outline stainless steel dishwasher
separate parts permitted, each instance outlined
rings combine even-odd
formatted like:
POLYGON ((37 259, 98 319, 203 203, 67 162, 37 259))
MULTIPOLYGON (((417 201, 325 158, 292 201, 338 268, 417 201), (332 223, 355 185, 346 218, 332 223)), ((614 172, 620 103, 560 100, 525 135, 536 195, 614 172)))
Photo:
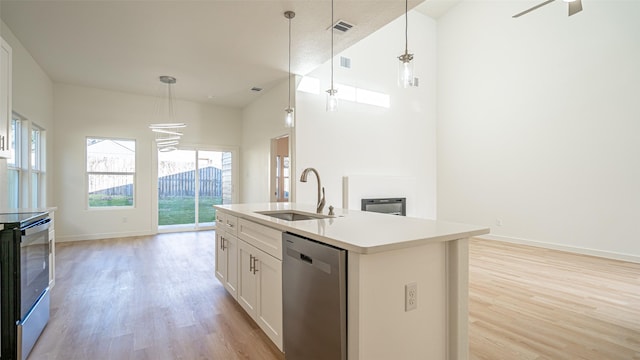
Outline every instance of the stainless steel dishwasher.
POLYGON ((346 251, 289 233, 283 233, 283 330, 285 359, 290 360, 346 360, 347 355, 346 266, 347 258, 346 251))

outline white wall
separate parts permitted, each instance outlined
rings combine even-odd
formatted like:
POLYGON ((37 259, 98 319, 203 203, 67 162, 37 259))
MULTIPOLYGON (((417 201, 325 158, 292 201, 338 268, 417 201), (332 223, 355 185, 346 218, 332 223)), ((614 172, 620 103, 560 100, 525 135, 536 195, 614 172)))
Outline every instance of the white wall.
POLYGON ((640 260, 640 106, 640 3, 627 1, 585 1, 583 12, 568 18, 565 2, 555 2, 518 19, 510 17, 532 4, 515 2, 468 1, 460 4, 439 20, 438 27, 438 144, 438 214, 440 219, 490 226, 495 238, 512 241, 544 243, 548 246, 613 257, 640 260), (502 226, 497 226, 496 218, 502 220, 502 226))
MULTIPOLYGON (((0 32, 3 38, 12 48, 12 94, 13 110, 39 126, 47 130, 47 188, 52 189, 54 185, 54 178, 56 170, 53 164, 53 140, 52 131, 54 126, 53 115, 53 85, 51 80, 48 76, 40 67, 4 22, 1 22, 0 32)), ((0 160, 0 187, 6 194, 6 160, 0 160)), ((55 194, 51 191, 47 191, 47 206, 55 206, 55 194)), ((0 198, 0 208, 5 207, 6 195, 0 198)))
MULTIPOLYGON (((290 145, 295 142, 293 132, 284 126, 284 110, 289 105, 287 96, 288 86, 287 80, 279 84, 262 95, 252 103, 243 109, 242 114, 243 123, 242 132, 240 199, 244 203, 258 203, 270 201, 270 165, 271 139, 285 135, 290 135, 290 145)), ((295 95, 292 90, 292 103, 295 103, 295 95)), ((296 163, 292 160, 292 167, 296 163)), ((292 79, 292 87, 294 82, 292 79)))
MULTIPOLYGON (((410 216, 436 218, 436 92, 436 23, 430 18, 412 10, 409 14, 409 51, 415 54, 415 71, 420 80, 419 88, 402 89, 397 86, 397 56, 404 52, 404 15, 335 57, 335 82, 356 87, 391 94, 391 105, 390 109, 344 101, 340 101, 338 112, 330 113, 325 111, 325 90, 329 88, 330 62, 326 63, 308 75, 321 79, 321 95, 298 92, 296 104, 298 113, 296 133, 297 177, 305 167, 314 167, 319 171, 323 185, 326 189, 327 206, 342 207, 342 177, 351 175, 396 176, 414 179, 418 186, 416 198, 406 200, 418 204, 410 216), (339 68, 339 55, 351 58, 352 69, 339 68)), ((305 184, 298 183, 297 202, 316 204, 316 184, 314 178, 305 184)))
MULTIPOLYGON (((56 232, 58 241, 79 240, 138 235, 154 233, 157 201, 154 189, 156 182, 154 175, 157 164, 153 134, 147 127, 153 120, 158 104, 158 98, 90 88, 60 84, 54 86, 55 97, 54 110, 56 124, 55 133, 55 164, 57 177, 55 190, 58 209, 56 216, 56 232), (137 164, 135 202, 135 208, 114 210, 100 209, 87 210, 85 176, 86 168, 85 149, 87 136, 136 139, 136 160, 137 164)), ((180 145, 217 145, 235 147, 239 145, 241 133, 241 119, 240 110, 184 101, 176 101, 176 119, 187 124, 180 145)))

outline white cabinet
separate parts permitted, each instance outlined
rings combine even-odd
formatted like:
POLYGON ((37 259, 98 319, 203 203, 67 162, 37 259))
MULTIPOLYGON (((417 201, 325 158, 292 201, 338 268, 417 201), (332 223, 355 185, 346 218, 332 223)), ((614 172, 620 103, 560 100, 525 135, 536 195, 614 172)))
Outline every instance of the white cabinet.
POLYGON ((282 333, 282 261, 251 245, 240 239, 238 249, 239 268, 238 291, 238 300, 240 304, 255 321, 265 333, 277 346, 281 351, 283 342, 282 333))
POLYGON ((216 248, 215 275, 231 295, 237 299, 238 260, 238 255, 237 251, 238 241, 236 236, 237 232, 237 217, 231 215, 218 210, 216 213, 216 248))
POLYGON ((10 46, 4 39, 0 38, 0 158, 6 158, 10 157, 9 150, 10 145, 9 138, 10 122, 12 110, 12 50, 10 46))
POLYGON ((217 208, 216 213, 216 276, 244 309, 279 349, 283 350, 282 323, 282 239, 282 232, 232 215, 217 208))
POLYGON ((240 304, 255 321, 257 311, 257 278, 255 275, 255 261, 254 255, 258 250, 240 239, 238 246, 238 272, 239 276, 238 283, 238 295, 237 299, 240 304))
POLYGON ((257 270, 257 298, 256 321, 261 328, 277 346, 281 350, 283 350, 283 337, 282 335, 283 321, 282 278, 282 262, 263 252, 258 250, 257 260, 255 266, 257 270))
POLYGON ((216 250, 215 275, 233 297, 237 299, 238 264, 238 241, 236 237, 230 233, 217 230, 216 233, 216 250))
POLYGON ((217 209, 216 214, 216 230, 222 230, 230 233, 237 236, 237 228, 238 218, 232 215, 223 212, 217 209))
POLYGON ((238 237, 257 248, 262 250, 278 259, 282 259, 282 232, 268 227, 245 219, 239 219, 237 222, 238 237))

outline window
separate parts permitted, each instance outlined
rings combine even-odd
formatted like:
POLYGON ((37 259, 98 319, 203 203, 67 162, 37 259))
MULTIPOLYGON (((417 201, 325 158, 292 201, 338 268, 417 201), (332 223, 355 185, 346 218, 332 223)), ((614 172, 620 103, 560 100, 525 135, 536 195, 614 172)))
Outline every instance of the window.
POLYGON ((297 88, 297 91, 308 92, 306 93, 316 94, 316 95, 320 93, 320 84, 319 79, 311 77, 306 76, 301 79, 301 80, 297 88))
POLYGON ((8 176, 8 185, 9 189, 8 196, 8 208, 20 208, 20 194, 21 186, 20 177, 27 169, 22 166, 20 157, 21 153, 20 149, 21 139, 21 120, 15 116, 13 116, 10 125, 10 157, 7 162, 8 176))
POLYGON ((44 159, 44 151, 43 130, 34 124, 31 129, 31 137, 30 146, 31 148, 30 155, 31 185, 30 183, 31 193, 31 206, 34 208, 38 208, 44 206, 45 200, 44 185, 45 181, 44 178, 45 174, 44 170, 45 166, 43 159, 44 159))
POLYGON ((10 157, 7 162, 8 176, 8 208, 18 208, 22 207, 41 208, 46 206, 46 131, 28 120, 14 113, 10 123, 10 157))
POLYGON ((356 102, 382 107, 389 108, 390 106, 390 95, 382 93, 368 90, 364 89, 357 89, 356 98, 356 102))
MULTIPOLYGON (((390 95, 385 93, 378 92, 360 88, 343 84, 337 83, 335 85, 337 92, 336 96, 342 100, 381 107, 386 108, 390 108, 390 95)), ((306 76, 301 79, 296 91, 300 91, 315 94, 320 94, 320 84, 319 79, 306 76)))
POLYGON ((120 207, 132 207, 134 203, 135 159, 135 140, 131 140, 96 138, 87 138, 87 172, 88 204, 89 208, 120 207))

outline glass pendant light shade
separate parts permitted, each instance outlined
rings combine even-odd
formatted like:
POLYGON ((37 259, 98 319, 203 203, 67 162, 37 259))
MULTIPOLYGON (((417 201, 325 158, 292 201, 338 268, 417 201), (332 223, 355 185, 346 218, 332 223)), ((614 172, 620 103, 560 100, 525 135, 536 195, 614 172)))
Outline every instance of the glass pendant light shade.
POLYGON ((398 66, 398 86, 405 88, 411 87, 415 85, 414 63, 412 62, 414 55, 409 53, 408 52, 408 0, 405 0, 405 49, 404 54, 398 56, 399 61, 398 66))
POLYGON ((336 95, 337 91, 336 89, 330 89, 325 92, 327 92, 326 111, 331 112, 337 111, 338 107, 338 99, 336 95))
POLYGON ((399 56, 398 71, 398 85, 401 87, 406 88, 410 87, 414 85, 414 63, 412 62, 413 54, 404 53, 406 54, 399 56))
POLYGON ((288 41, 288 90, 288 106, 285 110, 285 127, 290 128, 294 127, 294 110, 291 104, 291 21, 295 16, 295 12, 291 11, 286 11, 283 16, 288 20, 289 24, 288 41))
POLYGON ((290 128, 294 126, 294 109, 289 107, 290 108, 285 109, 286 116, 285 117, 285 127, 290 128))

